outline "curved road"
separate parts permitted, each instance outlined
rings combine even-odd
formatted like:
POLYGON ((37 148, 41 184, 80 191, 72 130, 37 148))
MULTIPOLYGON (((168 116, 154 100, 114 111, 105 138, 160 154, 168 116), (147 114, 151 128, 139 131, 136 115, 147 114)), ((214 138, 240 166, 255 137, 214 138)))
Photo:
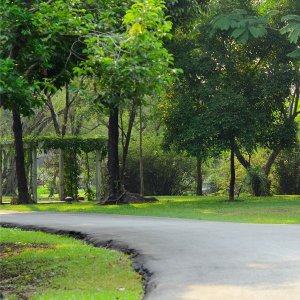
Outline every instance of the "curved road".
POLYGON ((200 221, 165 218, 91 214, 59 213, 18 213, 2 211, 0 217, 0 222, 47 227, 51 229, 80 231, 96 242, 111 240, 135 249, 141 253, 144 266, 154 273, 150 281, 151 289, 144 299, 151 300, 175 300, 179 299, 196 300, 300 300, 300 225, 266 225, 200 221))

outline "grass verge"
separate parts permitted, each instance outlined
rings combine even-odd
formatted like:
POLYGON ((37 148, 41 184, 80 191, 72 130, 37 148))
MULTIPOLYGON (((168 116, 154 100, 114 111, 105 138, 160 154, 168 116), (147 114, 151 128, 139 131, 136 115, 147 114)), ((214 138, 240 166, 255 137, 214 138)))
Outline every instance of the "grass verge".
POLYGON ((132 270, 130 260, 125 254, 112 250, 97 248, 72 238, 39 232, 32 232, 15 229, 0 228, 1 256, 0 266, 1 272, 0 283, 5 299, 60 299, 70 299, 75 300, 80 299, 127 300, 142 299, 143 293, 141 277, 132 270))
POLYGON ((262 197, 254 197, 244 196, 235 203, 226 202, 227 198, 218 196, 207 196, 203 197, 191 196, 162 196, 157 198, 161 201, 157 203, 149 203, 141 204, 100 206, 95 202, 86 202, 69 204, 63 203, 23 205, 2 205, 0 208, 4 210, 29 211, 44 211, 67 212, 92 213, 117 214, 147 216, 170 217, 204 220, 217 221, 223 221, 247 223, 293 224, 300 223, 300 196, 284 196, 262 197))

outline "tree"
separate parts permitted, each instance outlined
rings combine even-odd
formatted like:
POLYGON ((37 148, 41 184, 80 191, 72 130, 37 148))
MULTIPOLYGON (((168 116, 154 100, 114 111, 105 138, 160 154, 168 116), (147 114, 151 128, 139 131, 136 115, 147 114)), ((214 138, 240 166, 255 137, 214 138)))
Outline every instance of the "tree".
MULTIPOLYGON (((240 5, 240 7, 255 10, 255 6, 249 1, 226 1, 220 2, 210 1, 208 11, 201 14, 199 24, 196 29, 187 34, 181 31, 179 37, 186 50, 183 57, 175 54, 175 64, 179 62, 184 71, 184 79, 187 84, 187 89, 180 88, 182 102, 172 124, 174 130, 172 135, 179 146, 188 139, 192 139, 209 152, 213 150, 223 151, 227 149, 231 151, 231 164, 232 176, 230 188, 232 197, 234 178, 234 155, 240 156, 241 152, 251 154, 259 146, 273 148, 279 143, 290 143, 293 139, 294 129, 286 119, 286 99, 289 94, 291 83, 295 73, 286 54, 291 47, 278 32, 273 32, 272 36, 259 41, 255 40, 248 44, 238 44, 232 39, 221 33, 209 36, 211 20, 216 20, 215 16, 222 10, 229 10, 236 5, 240 5)), ((189 144, 182 145, 181 148, 188 150, 191 145, 189 140, 189 144)))
MULTIPOLYGON (((295 142, 296 124, 295 120, 299 112, 299 75, 297 71, 299 68, 299 58, 300 56, 299 45, 295 50, 293 44, 297 44, 299 39, 300 33, 299 29, 300 23, 299 16, 294 14, 300 11, 299 1, 289 0, 291 1, 267 1, 256 7, 256 11, 251 11, 243 9, 237 9, 227 13, 221 14, 212 20, 213 34, 218 30, 224 31, 228 32, 229 36, 242 44, 252 44, 256 38, 263 42, 267 41, 267 48, 269 53, 264 56, 272 55, 270 60, 265 63, 273 64, 280 61, 284 62, 283 56, 286 56, 286 65, 290 67, 294 72, 291 79, 284 82, 286 88, 288 83, 290 90, 293 90, 293 96, 289 93, 273 95, 280 99, 275 102, 283 103, 277 119, 272 122, 272 126, 266 126, 264 121, 261 123, 263 126, 258 143, 272 150, 265 164, 256 176, 250 176, 256 179, 253 184, 253 195, 259 195, 270 192, 271 183, 268 177, 275 161, 281 151, 288 147, 292 147, 295 142), (282 49, 283 51, 274 51, 274 45, 277 49, 282 49), (287 34, 288 39, 279 36, 287 34), (252 14, 256 12, 256 16, 252 14), (293 15, 288 14, 293 12, 293 15)), ((238 148, 236 148, 236 155, 242 165, 252 174, 254 174, 253 170, 258 169, 252 166, 250 161, 247 161, 244 156, 238 148)))
POLYGON ((70 50, 75 37, 84 30, 82 25, 91 18, 83 8, 81 2, 76 0, 64 1, 51 1, 45 2, 28 0, 11 2, 7 0, 1 0, 1 50, 0 54, 1 76, 1 95, 0 106, 13 112, 13 128, 15 144, 19 203, 30 203, 30 199, 25 171, 23 143, 22 138, 23 134, 21 116, 29 116, 33 114, 33 109, 42 105, 44 100, 39 91, 49 84, 49 78, 58 81, 66 80, 65 75, 66 60, 61 64, 61 60, 67 52, 70 57, 70 50))
MULTIPOLYGON (((163 39, 170 37, 171 22, 166 19, 164 12, 165 7, 163 1, 159 0, 143 1, 137 0, 128 10, 123 6, 124 17, 119 15, 116 22, 109 24, 111 32, 109 35, 104 35, 98 31, 94 31, 92 35, 85 40, 88 47, 87 53, 89 58, 88 62, 84 64, 83 69, 77 71, 92 74, 96 79, 98 92, 97 103, 106 108, 109 112, 108 137, 108 196, 105 203, 117 203, 125 200, 120 181, 118 145, 119 145, 119 109, 135 101, 139 105, 143 102, 144 96, 159 92, 163 87, 165 83, 171 80, 169 66, 172 62, 172 57, 163 46, 163 39)), ((117 12, 122 11, 118 5, 117 12)))

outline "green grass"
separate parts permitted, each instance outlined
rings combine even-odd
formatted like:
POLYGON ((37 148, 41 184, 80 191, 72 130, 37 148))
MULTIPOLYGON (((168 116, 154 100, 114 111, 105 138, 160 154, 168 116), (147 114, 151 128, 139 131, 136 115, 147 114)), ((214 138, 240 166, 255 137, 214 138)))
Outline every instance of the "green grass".
POLYGON ((207 196, 203 197, 191 196, 162 196, 157 198, 161 201, 157 203, 124 205, 116 206, 102 206, 98 205, 94 202, 88 202, 68 204, 64 203, 32 205, 3 205, 0 209, 23 211, 46 211, 69 212, 92 213, 118 214, 131 215, 151 216, 184 218, 202 220, 252 223, 295 224, 300 223, 300 196, 294 196, 253 197, 245 196, 241 197, 237 203, 231 203, 224 201, 228 198, 217 196, 207 196))
POLYGON ((1 271, 0 283, 2 292, 4 292, 5 299, 70 299, 74 300, 79 299, 128 300, 141 299, 143 295, 142 284, 140 276, 132 270, 129 258, 125 255, 116 251, 93 247, 82 242, 71 238, 38 232, 31 232, 14 229, 8 229, 0 228, 0 241, 2 246, 0 267, 1 271))

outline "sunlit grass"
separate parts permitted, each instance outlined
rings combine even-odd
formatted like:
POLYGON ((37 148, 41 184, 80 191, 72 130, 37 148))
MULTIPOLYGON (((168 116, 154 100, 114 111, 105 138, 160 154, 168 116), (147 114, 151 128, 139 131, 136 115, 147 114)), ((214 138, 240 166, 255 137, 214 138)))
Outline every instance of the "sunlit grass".
POLYGON ((69 212, 94 213, 135 215, 165 217, 171 217, 204 220, 255 223, 278 223, 287 224, 300 223, 300 196, 294 196, 253 197, 245 196, 240 197, 239 201, 235 203, 226 202, 227 198, 218 196, 207 196, 203 197, 195 196, 165 196, 157 197, 160 201, 156 203, 135 204, 114 206, 116 205, 103 206, 99 205, 95 202, 85 202, 69 204, 63 203, 32 205, 3 205, 0 209, 23 211, 46 211, 69 212))
POLYGON ((0 241, 2 245, 7 245, 2 254, 1 265, 1 289, 6 299, 111 299, 130 300, 141 299, 143 295, 141 277, 132 270, 130 261, 127 256, 116 251, 93 247, 75 239, 38 232, 30 232, 14 229, 8 229, 0 228, 0 241))

